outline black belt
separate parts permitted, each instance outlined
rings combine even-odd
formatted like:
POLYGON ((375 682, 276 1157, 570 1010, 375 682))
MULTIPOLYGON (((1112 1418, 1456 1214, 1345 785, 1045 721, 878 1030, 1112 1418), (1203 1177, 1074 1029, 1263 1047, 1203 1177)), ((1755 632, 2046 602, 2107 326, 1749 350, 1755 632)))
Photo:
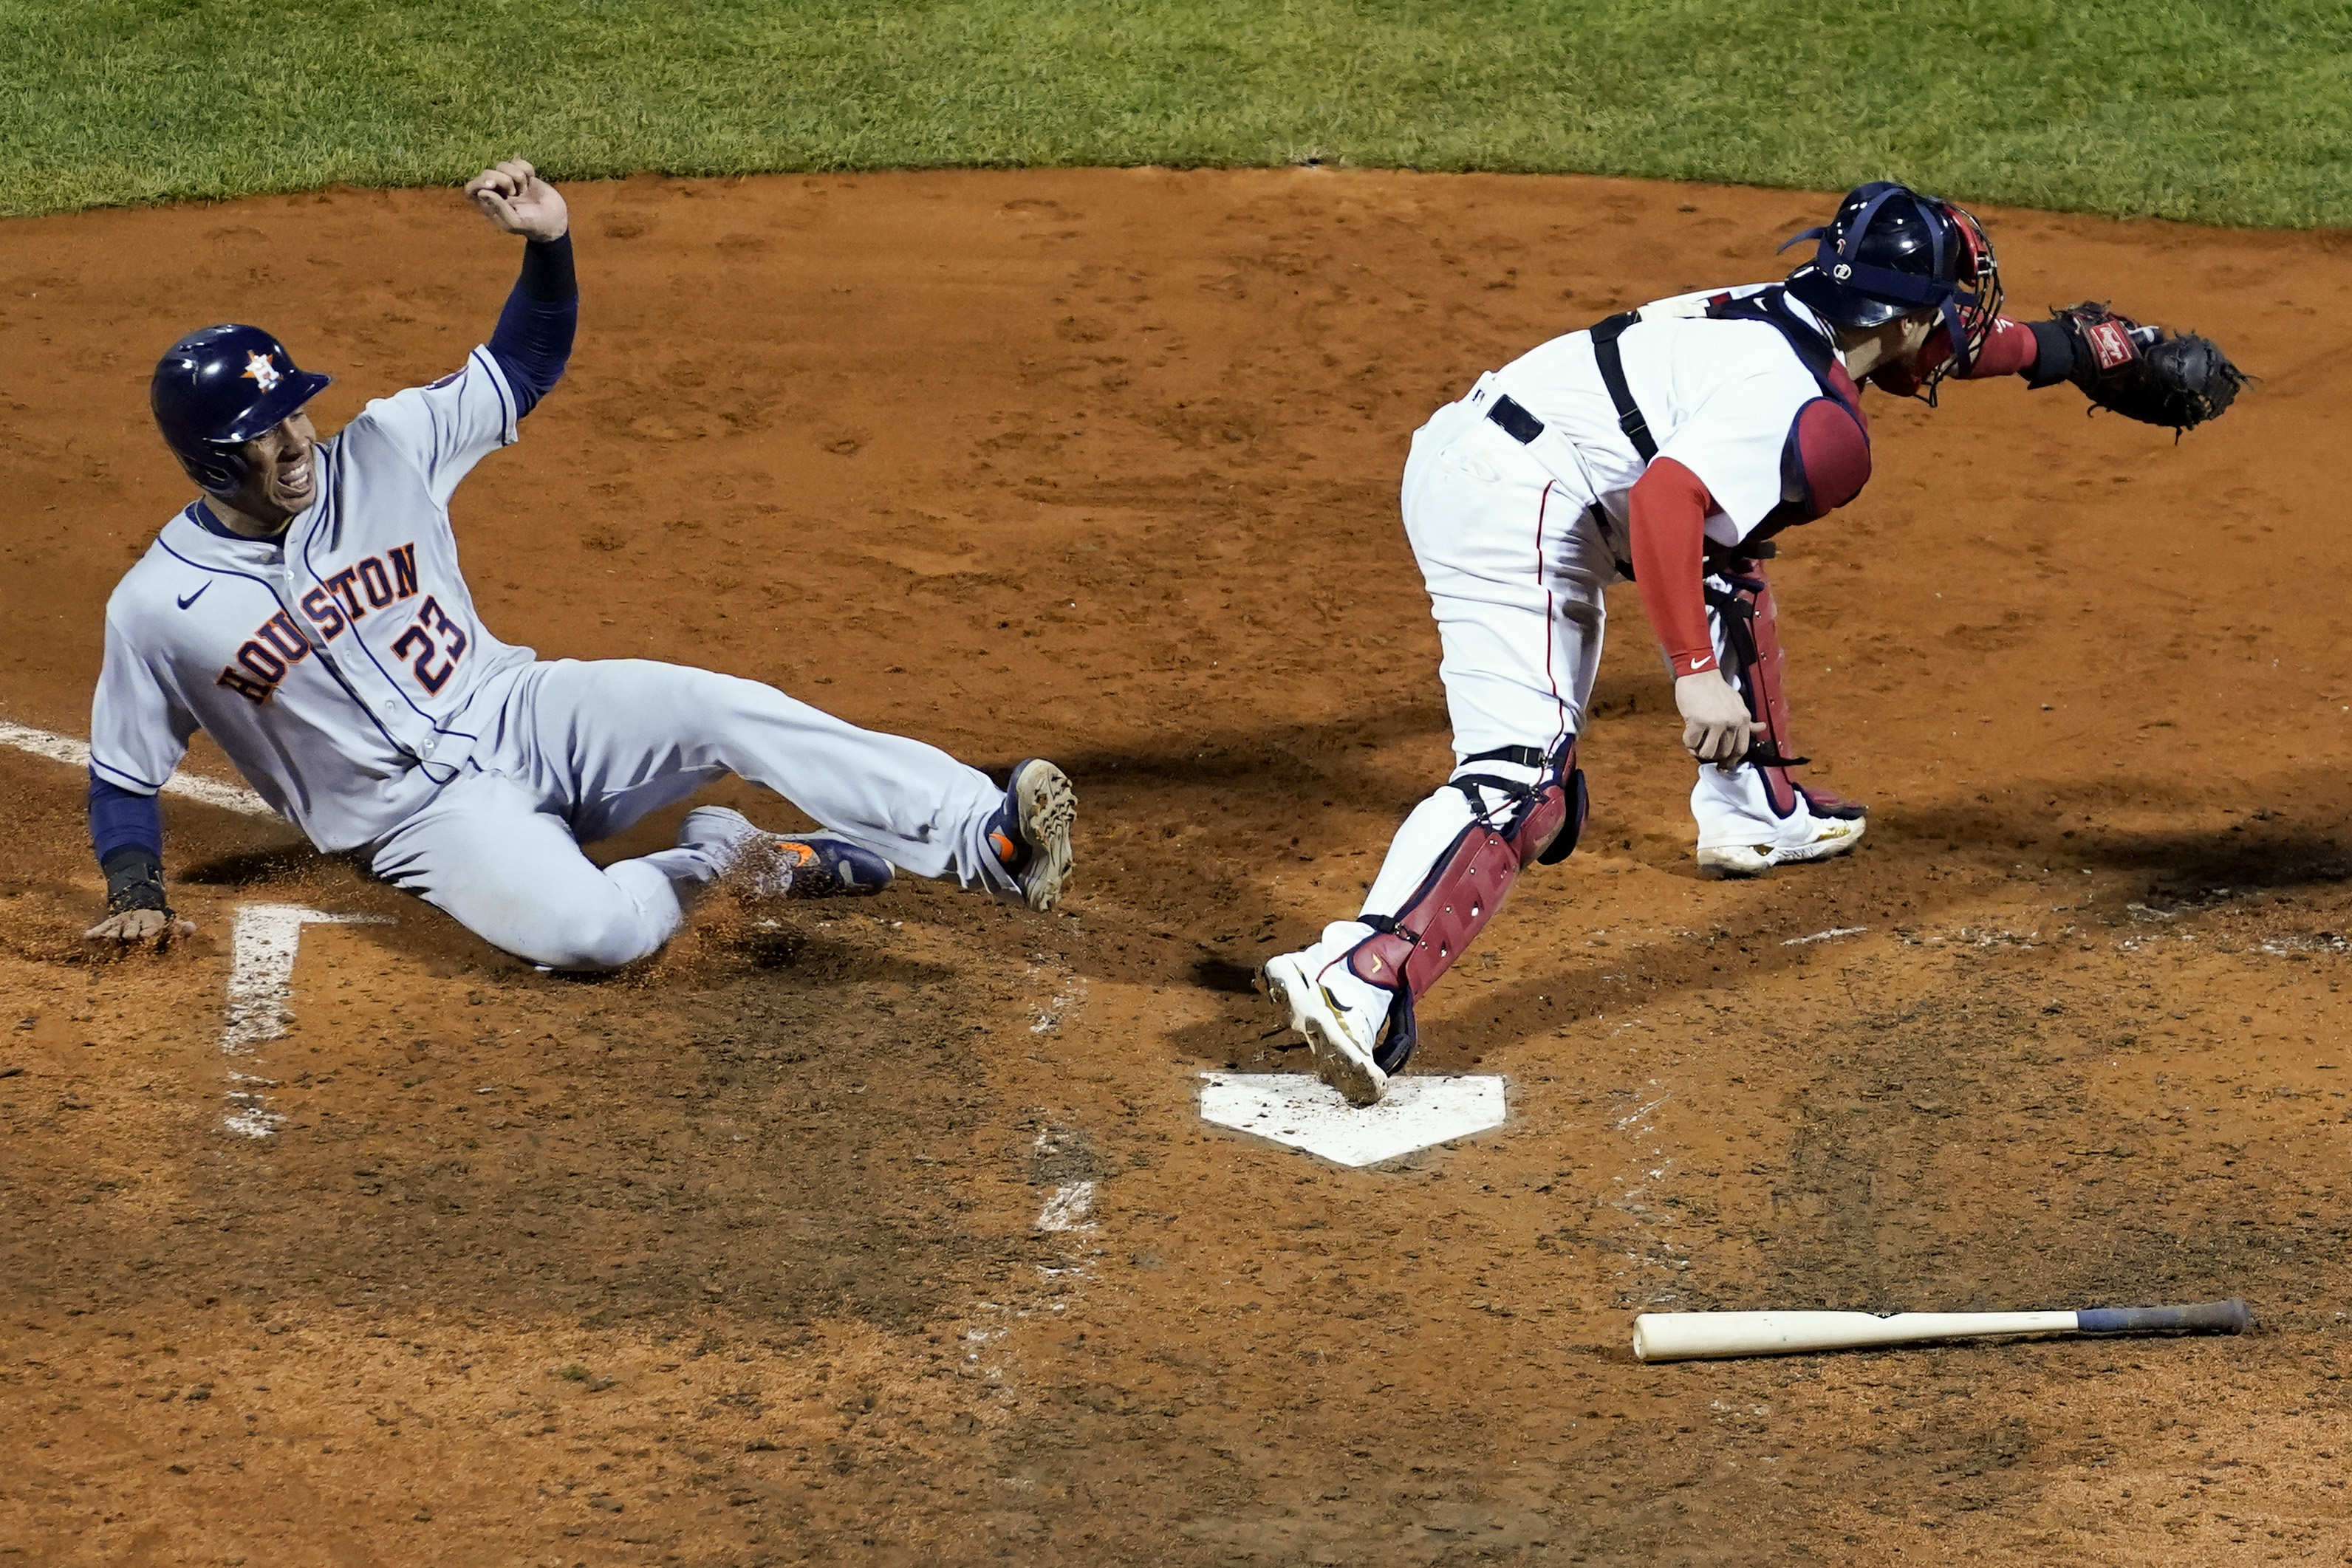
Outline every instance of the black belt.
MULTIPOLYGON (((1656 457, 1658 449, 1627 382, 1617 339, 1640 319, 1637 313, 1629 311, 1609 317, 1590 329, 1600 373, 1618 414, 1619 426, 1645 465, 1656 457)), ((1533 443, 1546 429, 1545 423, 1507 395, 1498 395, 1489 408, 1486 416, 1523 445, 1533 443)))
POLYGON ((1498 395, 1488 410, 1486 417, 1496 424, 1521 444, 1532 444, 1546 429, 1545 423, 1507 395, 1498 395))

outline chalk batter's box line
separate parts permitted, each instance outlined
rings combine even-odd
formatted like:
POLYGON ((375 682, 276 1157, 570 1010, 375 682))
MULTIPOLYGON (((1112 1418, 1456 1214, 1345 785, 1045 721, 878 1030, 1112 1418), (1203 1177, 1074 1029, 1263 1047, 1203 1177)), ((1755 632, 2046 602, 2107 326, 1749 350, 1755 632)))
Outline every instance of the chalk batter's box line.
MULTIPOLYGON (((331 913, 291 904, 263 904, 240 906, 231 933, 232 959, 220 1051, 232 1058, 252 1059, 261 1046, 286 1037, 292 1029, 292 981, 303 926, 313 925, 393 925, 390 916, 331 913)), ((232 1069, 227 1072, 231 1086, 223 1096, 230 1108, 224 1119, 225 1130, 252 1138, 270 1137, 285 1117, 269 1108, 265 1090, 276 1081, 232 1069)))
MULTIPOLYGON (((195 775, 177 773, 162 786, 163 792, 185 797, 205 804, 241 814, 276 818, 279 814, 251 789, 195 775)), ((0 721, 0 745, 74 767, 87 769, 91 754, 86 742, 28 727, 0 721)))

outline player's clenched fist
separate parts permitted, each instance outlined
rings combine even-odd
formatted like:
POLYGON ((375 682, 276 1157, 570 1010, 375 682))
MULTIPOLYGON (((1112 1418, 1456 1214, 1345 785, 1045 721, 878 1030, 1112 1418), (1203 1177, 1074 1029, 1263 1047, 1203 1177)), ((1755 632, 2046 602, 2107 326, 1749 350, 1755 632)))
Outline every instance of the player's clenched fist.
POLYGON ((518 159, 500 162, 475 176, 465 187, 466 193, 500 230, 546 243, 560 237, 568 231, 568 207, 558 190, 538 175, 530 162, 518 159))
POLYGON ((1685 719, 1684 744, 1699 762, 1714 762, 1727 770, 1737 767, 1748 754, 1756 727, 1744 698, 1715 670, 1678 677, 1674 687, 1677 709, 1685 719))

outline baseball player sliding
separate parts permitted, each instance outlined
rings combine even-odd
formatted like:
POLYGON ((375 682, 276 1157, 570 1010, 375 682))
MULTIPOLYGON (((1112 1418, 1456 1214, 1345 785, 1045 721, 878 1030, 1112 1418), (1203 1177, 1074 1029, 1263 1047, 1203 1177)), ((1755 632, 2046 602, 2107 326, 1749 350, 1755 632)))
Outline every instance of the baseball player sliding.
POLYGON ((174 344, 155 369, 151 400, 164 439, 205 494, 172 519, 111 595, 92 726, 89 817, 110 913, 89 936, 131 942, 171 930, 156 795, 200 727, 219 744, 251 786, 327 852, 351 854, 502 949, 556 969, 608 969, 652 954, 678 929, 693 892, 740 866, 766 892, 795 895, 877 891, 897 866, 1048 909, 1070 873, 1074 792, 1060 768, 1035 758, 1017 765, 1005 789, 930 745, 859 729, 760 683, 642 660, 541 662, 483 626, 461 572, 447 504, 477 461, 517 439, 520 423, 561 378, 573 340, 578 298, 564 199, 525 162, 486 169, 465 190, 498 229, 526 239, 521 274, 490 337, 450 376, 374 402, 333 437, 320 439, 303 408, 330 378, 300 370, 275 337, 250 326, 209 327, 174 344), (764 833, 738 812, 709 806, 688 813, 676 847, 599 869, 580 850, 730 772, 776 790, 828 830, 800 837, 764 833))
POLYGON ((1868 829, 1865 809, 1796 781, 1772 594, 1763 569, 1776 534, 1846 504, 1872 471, 1864 383, 1932 401, 1942 380, 2018 373, 2037 388, 2071 379, 2102 404, 2153 423, 2188 426, 2226 409, 2242 377, 2207 340, 2172 336, 2084 305, 2030 325, 2005 319, 1992 245, 1970 214, 1898 184, 1875 182, 1849 193, 1827 226, 1801 235, 1816 251, 1781 283, 1696 293, 1655 303, 1548 342, 1477 382, 1414 434, 1402 488, 1402 518, 1438 620, 1456 765, 1450 779, 1404 821, 1357 917, 1331 924, 1312 946, 1271 959, 1261 975, 1268 997, 1313 1050, 1323 1078, 1358 1105, 1375 1103, 1415 1047, 1414 1004, 1482 931, 1526 864, 1561 861, 1574 848, 1586 810, 1575 746, 1601 656, 1606 586, 1631 578, 1669 662, 1685 744, 1701 766, 1691 799, 1703 873, 1736 877, 1852 852, 1868 829))

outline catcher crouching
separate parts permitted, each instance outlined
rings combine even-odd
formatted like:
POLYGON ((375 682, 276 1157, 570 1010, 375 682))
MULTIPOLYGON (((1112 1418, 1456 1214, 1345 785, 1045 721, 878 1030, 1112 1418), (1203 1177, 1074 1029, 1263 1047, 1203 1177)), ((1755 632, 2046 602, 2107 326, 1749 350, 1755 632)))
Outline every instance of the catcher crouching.
POLYGON ((1992 242, 1965 208, 1898 184, 1878 181, 1849 192, 1828 224, 1790 239, 1815 249, 1784 281, 1694 293, 1650 304, 1547 342, 1477 382, 1414 434, 1401 496, 1403 522, 1439 624, 1454 762, 1451 775, 1402 824, 1358 914, 1328 925, 1317 943, 1267 962, 1261 982, 1281 1017, 1313 1049, 1319 1075, 1355 1104, 1373 1104, 1415 1050, 1415 1004, 1480 935, 1527 866, 1560 862, 1576 847, 1587 799, 1575 749, 1600 661, 1607 586, 1632 579, 1672 673, 1685 745, 1700 766, 1691 799, 1701 875, 1744 877, 1853 852, 1866 833, 1867 808, 1798 780, 1773 595, 1764 570, 1780 533, 1820 519, 1860 493, 1873 466, 1864 386, 1934 402, 1943 381, 2017 375, 2037 388, 2071 381, 2098 406, 2180 432, 2222 413, 2246 379, 2210 340, 2148 327, 2086 303, 2031 324, 2006 318, 1992 242))

